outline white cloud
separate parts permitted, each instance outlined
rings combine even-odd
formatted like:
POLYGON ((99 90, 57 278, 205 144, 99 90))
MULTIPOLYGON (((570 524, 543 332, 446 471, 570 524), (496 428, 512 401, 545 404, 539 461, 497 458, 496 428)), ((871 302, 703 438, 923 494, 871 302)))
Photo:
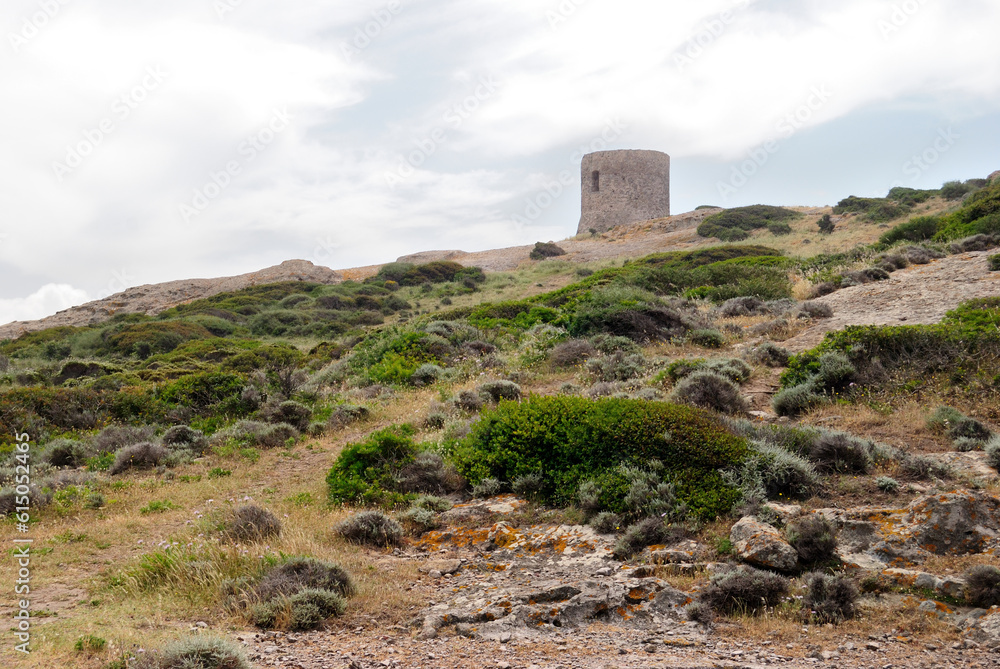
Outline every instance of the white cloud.
MULTIPOLYGON (((41 283, 69 284, 95 294, 129 285, 189 277, 232 275, 300 256, 340 267, 390 260, 398 255, 432 247, 475 249, 561 237, 573 231, 578 195, 573 187, 531 227, 514 227, 511 217, 560 170, 575 171, 575 148, 599 138, 610 118, 628 127, 608 148, 656 148, 683 157, 730 161, 780 132, 778 122, 808 102, 815 86, 833 93, 801 122, 801 128, 818 128, 878 105, 921 110, 946 119, 979 118, 1000 111, 1000 40, 976 39, 981 26, 1000 24, 1000 4, 974 0, 947 5, 926 1, 911 15, 893 16, 898 1, 741 0, 588 0, 403 0, 401 10, 385 23, 386 0, 325 0, 293 6, 274 0, 237 3, 221 18, 205 0, 140 3, 129 0, 73 0, 16 51, 0 43, 0 85, 12 102, 0 108, 0 208, 0 263, 34 273, 30 284, 11 273, 4 294, 33 293, 41 283), (200 214, 185 222, 178 211, 233 161, 240 170, 200 214), (291 124, 251 160, 238 147, 284 107, 292 116, 291 124), (61 182, 52 167, 75 148, 90 153, 61 182), (342 48, 380 16, 366 48, 346 59, 342 48), (91 151, 85 141, 107 119, 113 127, 91 151), (437 129, 444 137, 421 157, 419 147, 437 129), (483 77, 499 82, 498 90, 475 97, 483 77), (407 176, 392 188, 384 177, 402 167, 407 176), (457 122, 445 112, 472 99, 457 122), (151 80, 148 67, 166 74, 151 80)), ((38 9, 37 0, 17 0, 0 7, 0 21, 16 32, 38 9)))
POLYGON ((47 284, 31 295, 24 298, 0 299, 0 325, 18 320, 32 320, 41 318, 78 304, 84 303, 89 299, 86 292, 66 284, 47 284))

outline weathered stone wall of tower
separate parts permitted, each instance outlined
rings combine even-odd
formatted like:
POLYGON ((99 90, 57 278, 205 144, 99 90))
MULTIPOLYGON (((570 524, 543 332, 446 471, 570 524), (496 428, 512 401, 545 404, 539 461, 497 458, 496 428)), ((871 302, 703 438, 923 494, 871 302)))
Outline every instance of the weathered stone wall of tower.
POLYGON ((587 154, 582 161, 582 216, 577 233, 585 233, 591 230, 603 232, 616 226, 670 216, 670 156, 662 152, 646 150, 617 150, 587 154))

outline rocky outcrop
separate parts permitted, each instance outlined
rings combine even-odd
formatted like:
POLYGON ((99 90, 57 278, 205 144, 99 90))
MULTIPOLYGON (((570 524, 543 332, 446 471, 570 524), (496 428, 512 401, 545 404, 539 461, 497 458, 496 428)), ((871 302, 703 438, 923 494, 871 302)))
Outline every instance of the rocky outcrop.
POLYGON ((1000 180, 1000 171, 995 171, 989 175, 988 180, 991 183, 996 182, 994 181, 1000 180))
POLYGON ((344 278, 337 272, 304 260, 288 260, 276 266, 243 275, 213 279, 194 279, 147 285, 131 288, 111 296, 62 311, 52 316, 37 321, 16 321, 0 327, 0 340, 16 338, 26 333, 61 326, 86 326, 102 323, 117 314, 140 313, 152 316, 175 306, 224 292, 235 291, 253 286, 292 281, 300 281, 327 284, 340 283, 344 278))
POLYGON ((795 569, 798 559, 797 552, 783 538, 777 529, 752 517, 745 517, 732 527, 730 537, 737 555, 743 561, 752 565, 782 571, 791 571, 795 569))
POLYGON ((981 492, 964 490, 920 497, 903 509, 856 508, 851 510, 823 509, 818 511, 836 524, 839 531, 838 555, 848 567, 857 569, 902 568, 920 564, 933 555, 961 555, 980 554, 1000 547, 1000 498, 981 492))
POLYGON ((516 586, 500 589, 494 588, 475 599, 463 598, 459 607, 440 605, 433 608, 421 621, 421 638, 433 638, 445 627, 454 626, 461 635, 504 641, 515 635, 541 632, 551 628, 566 629, 582 628, 594 622, 603 622, 628 627, 664 624, 668 620, 678 620, 684 617, 682 609, 692 601, 691 597, 657 578, 632 579, 612 578, 570 582, 555 581, 529 586, 516 586))

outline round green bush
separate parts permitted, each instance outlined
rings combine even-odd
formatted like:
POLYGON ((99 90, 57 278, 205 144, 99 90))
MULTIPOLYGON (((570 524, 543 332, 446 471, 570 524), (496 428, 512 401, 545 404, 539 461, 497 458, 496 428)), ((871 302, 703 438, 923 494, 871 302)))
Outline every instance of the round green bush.
POLYGON ((592 479, 601 489, 602 509, 620 512, 630 482, 621 474, 621 464, 645 466, 654 459, 664 464, 663 476, 676 486, 677 496, 697 517, 712 518, 728 512, 739 497, 739 491, 724 482, 720 471, 742 461, 748 454, 746 441, 730 433, 714 416, 699 409, 658 402, 612 398, 594 400, 578 397, 556 396, 531 396, 519 403, 507 402, 483 413, 466 439, 454 449, 454 465, 474 485, 487 478, 510 482, 526 474, 541 473, 543 480, 539 495, 543 502, 563 507, 577 503, 580 483, 592 479))
POLYGON ((748 408, 746 402, 742 396, 739 387, 729 379, 718 373, 710 371, 700 371, 687 376, 677 384, 670 397, 674 401, 714 410, 726 414, 733 414, 745 412, 748 408))

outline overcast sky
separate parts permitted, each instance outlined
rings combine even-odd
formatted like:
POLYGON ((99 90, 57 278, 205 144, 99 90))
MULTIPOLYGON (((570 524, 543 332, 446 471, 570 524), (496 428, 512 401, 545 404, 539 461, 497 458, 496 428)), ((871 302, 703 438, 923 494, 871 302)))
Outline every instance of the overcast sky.
POLYGON ((851 194, 881 196, 892 186, 937 187, 946 180, 982 177, 1000 168, 1000 42, 985 28, 1000 25, 1000 4, 993 0, 699 0, 169 0, 5 0, 0 11, 4 42, 0 47, 0 323, 37 317, 135 285, 185 278, 234 275, 300 257, 335 269, 389 261, 403 254, 428 249, 473 250, 571 237, 579 224, 579 158, 593 149, 644 148, 667 152, 673 157, 673 214, 704 204, 825 205, 851 194))

